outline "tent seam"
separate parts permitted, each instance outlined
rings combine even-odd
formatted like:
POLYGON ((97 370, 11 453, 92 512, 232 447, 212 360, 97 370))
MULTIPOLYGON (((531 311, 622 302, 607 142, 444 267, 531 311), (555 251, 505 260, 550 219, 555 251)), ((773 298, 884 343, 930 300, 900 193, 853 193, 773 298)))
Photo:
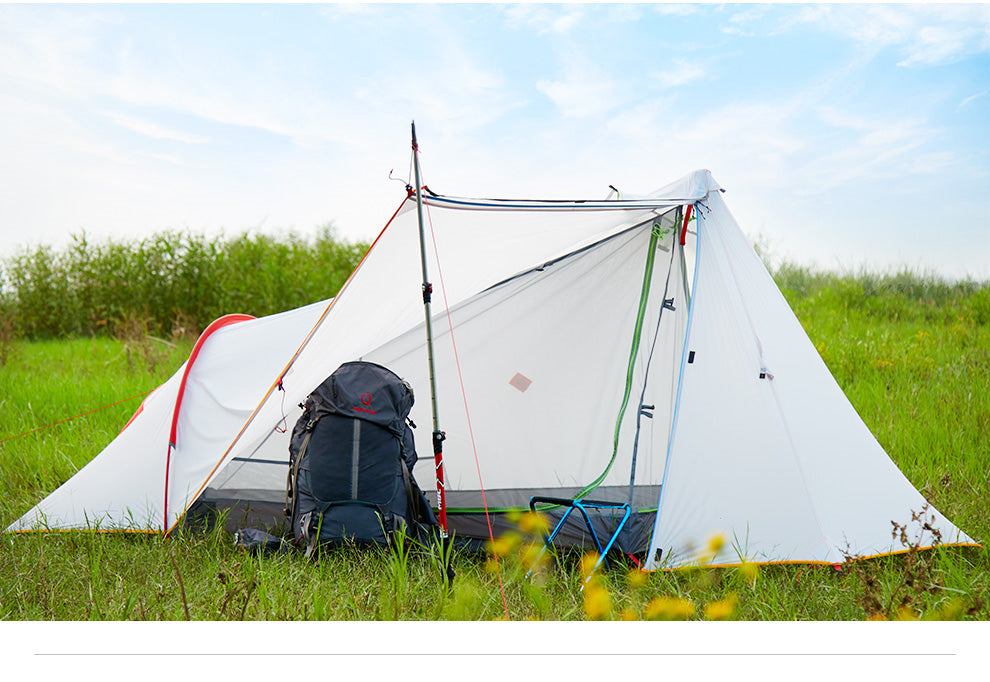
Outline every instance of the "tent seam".
MULTIPOLYGON (((688 355, 696 301, 697 297, 698 274, 702 262, 701 257, 701 241, 699 237, 696 241, 695 263, 691 289, 689 296, 688 315, 686 326, 673 414, 668 441, 668 445, 658 499, 654 528, 650 545, 652 549, 661 525, 664 497, 676 432, 688 355)), ((647 556, 647 566, 654 564, 652 556, 647 556)), ((699 220, 698 231, 701 227, 699 220)))

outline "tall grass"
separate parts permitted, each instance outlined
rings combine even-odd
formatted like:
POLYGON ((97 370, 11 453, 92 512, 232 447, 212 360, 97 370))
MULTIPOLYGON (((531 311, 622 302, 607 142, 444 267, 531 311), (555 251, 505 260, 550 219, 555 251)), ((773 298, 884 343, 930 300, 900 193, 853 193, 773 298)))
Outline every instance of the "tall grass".
POLYGON ((231 238, 206 236, 171 231, 136 240, 94 242, 83 233, 75 235, 68 246, 60 251, 45 245, 22 251, 0 262, 0 314, 7 322, 6 333, 36 339, 117 333, 120 326, 134 319, 146 320, 151 334, 170 334, 176 329, 200 329, 224 313, 239 312, 261 317, 334 296, 367 249, 367 244, 341 241, 328 225, 310 239, 291 233, 279 236, 245 233, 231 238))

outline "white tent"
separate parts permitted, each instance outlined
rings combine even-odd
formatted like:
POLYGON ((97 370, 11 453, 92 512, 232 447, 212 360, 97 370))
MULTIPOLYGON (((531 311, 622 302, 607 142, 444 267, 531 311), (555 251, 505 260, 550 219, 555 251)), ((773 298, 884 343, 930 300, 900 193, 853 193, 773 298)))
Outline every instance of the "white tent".
MULTIPOLYGON (((887 456, 844 396, 724 204, 719 187, 707 171, 699 171, 645 198, 571 201, 457 199, 424 192, 428 266, 434 281, 434 329, 440 425, 447 435, 444 452, 448 520, 455 538, 487 538, 489 518, 499 533, 508 511, 526 508, 533 495, 629 502, 635 513, 618 540, 624 551, 646 553, 647 568, 674 567, 697 561, 713 533, 727 538, 712 564, 791 561, 828 563, 908 549, 892 536, 891 521, 905 523, 927 503, 887 456)), ((424 491, 435 490, 422 282, 415 199, 409 195, 335 299, 262 319, 226 318, 204 333, 190 361, 150 396, 123 432, 84 469, 8 528, 9 532, 41 528, 100 528, 168 532, 189 512, 228 508, 232 525, 271 524, 282 518, 290 430, 305 396, 343 362, 360 359, 381 363, 411 382, 418 395, 413 411, 420 462, 414 473, 424 491)), ((969 544, 973 541, 934 509, 928 509, 943 544, 969 544)), ((576 521, 561 535, 563 541, 580 541, 583 525, 576 521)), ((609 533, 616 518, 600 514, 595 523, 609 533)))

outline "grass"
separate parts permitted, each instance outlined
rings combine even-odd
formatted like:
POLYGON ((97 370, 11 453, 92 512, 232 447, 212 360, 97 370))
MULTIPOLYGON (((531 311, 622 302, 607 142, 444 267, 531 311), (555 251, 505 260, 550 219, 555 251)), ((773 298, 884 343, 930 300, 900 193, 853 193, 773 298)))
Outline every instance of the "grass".
MULTIPOLYGON (((518 532, 499 541, 496 556, 455 553, 456 580, 447 586, 432 548, 409 547, 404 552, 343 550, 325 554, 316 564, 297 554, 258 556, 236 549, 226 533, 187 530, 172 538, 138 534, 48 532, 0 536, 0 620, 370 620, 602 620, 645 619, 736 620, 989 619, 990 551, 974 548, 949 548, 857 562, 840 572, 829 566, 746 566, 730 569, 700 568, 646 575, 619 561, 596 575, 582 592, 587 560, 573 553, 542 565, 530 579, 537 529, 533 519, 522 516, 518 532)), ((844 391, 899 467, 935 506, 984 546, 990 538, 990 471, 987 467, 990 430, 990 288, 970 283, 949 283, 921 275, 837 275, 784 267, 776 273, 782 289, 844 391)), ((27 341, 13 336, 5 345, 5 364, 0 371, 0 523, 7 525, 78 470, 112 439, 140 403, 138 398, 15 438, 23 432, 151 390, 179 366, 192 345, 187 334, 162 339, 149 327, 135 324, 111 337, 27 341)))

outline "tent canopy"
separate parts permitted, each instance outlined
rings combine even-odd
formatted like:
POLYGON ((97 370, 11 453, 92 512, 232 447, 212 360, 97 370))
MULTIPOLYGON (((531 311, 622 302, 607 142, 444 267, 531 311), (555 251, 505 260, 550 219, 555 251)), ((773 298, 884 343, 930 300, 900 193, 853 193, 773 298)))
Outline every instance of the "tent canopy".
MULTIPOLYGON (((713 563, 789 561, 829 562, 908 549, 891 536, 891 520, 904 522, 926 505, 853 410, 726 207, 719 186, 707 171, 698 171, 644 198, 578 201, 461 199, 423 192, 429 272, 434 273, 434 329, 440 423, 448 438, 444 446, 448 520, 456 537, 488 537, 486 509, 499 531, 511 510, 525 508, 533 495, 629 502, 635 514, 619 539, 624 551, 646 553, 647 568, 674 567, 698 561, 712 533, 728 538, 713 563)), ((7 529, 92 528, 168 531, 190 512, 229 508, 228 522, 272 524, 282 519, 290 429, 306 396, 343 362, 361 359, 385 365, 413 384, 418 399, 412 413, 421 460, 414 473, 424 491, 434 489, 430 407, 417 214, 410 194, 336 298, 262 319, 238 320, 208 329, 191 360, 148 398, 135 418, 101 455, 7 529)), ((973 543, 938 512, 928 509, 944 543, 973 543)), ((580 543, 584 530, 575 523, 561 539, 580 543)), ((616 520, 604 514, 595 521, 607 531, 616 520)))

